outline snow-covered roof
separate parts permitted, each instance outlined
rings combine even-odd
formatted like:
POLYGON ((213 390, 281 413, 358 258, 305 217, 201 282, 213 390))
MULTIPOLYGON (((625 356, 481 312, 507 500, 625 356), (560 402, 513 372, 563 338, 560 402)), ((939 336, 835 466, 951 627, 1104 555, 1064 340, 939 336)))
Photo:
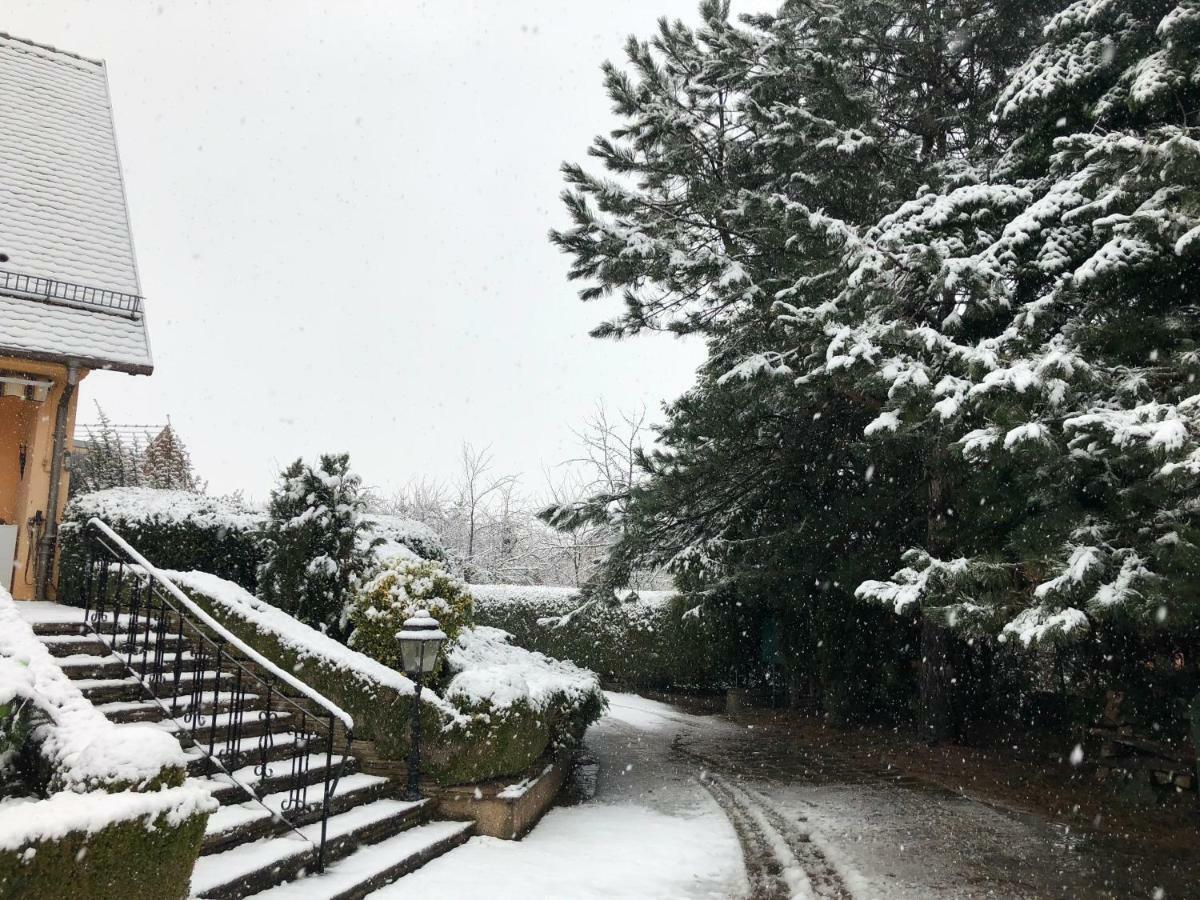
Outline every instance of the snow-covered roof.
MULTIPOLYGON (((0 252, 9 258, 0 262, 0 270, 129 295, 141 295, 104 63, 0 34, 0 185, 0 252)), ((0 354, 56 360, 74 360, 90 368, 109 368, 146 375, 153 369, 144 315, 95 305, 38 299, 0 278, 0 354)))

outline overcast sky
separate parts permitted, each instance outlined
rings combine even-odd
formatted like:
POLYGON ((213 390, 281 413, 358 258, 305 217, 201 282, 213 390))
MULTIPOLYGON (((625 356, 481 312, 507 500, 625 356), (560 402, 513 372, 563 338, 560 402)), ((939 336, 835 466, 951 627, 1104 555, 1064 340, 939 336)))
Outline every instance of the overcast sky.
POLYGON ((617 307, 581 303, 566 276, 568 260, 547 242, 547 229, 563 224, 558 167, 564 159, 583 161, 592 136, 616 124, 601 86, 600 62, 619 58, 626 35, 649 36, 659 14, 694 19, 696 0, 352 2, 83 2, 7 0, 2 31, 106 60, 156 367, 150 378, 96 372, 85 383, 79 419, 94 420, 94 399, 118 422, 161 422, 170 414, 214 493, 240 488, 262 499, 279 467, 297 456, 345 449, 368 482, 385 488, 418 476, 449 477, 462 439, 493 446, 499 469, 526 472, 525 489, 537 490, 542 467, 572 455, 572 429, 601 397, 612 407, 657 406, 688 386, 703 348, 662 336, 617 343, 587 338, 587 331, 617 307))

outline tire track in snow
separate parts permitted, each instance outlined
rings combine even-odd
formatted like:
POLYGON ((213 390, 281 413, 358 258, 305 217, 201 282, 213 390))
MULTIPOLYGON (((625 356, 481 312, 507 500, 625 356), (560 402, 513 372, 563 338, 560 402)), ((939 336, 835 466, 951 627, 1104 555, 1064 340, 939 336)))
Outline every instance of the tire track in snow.
POLYGON ((683 748, 676 740, 675 751, 704 765, 706 769, 700 779, 731 819, 742 843, 754 900, 783 897, 799 900, 854 900, 854 896, 837 868, 814 842, 807 830, 792 822, 761 793, 744 789, 713 773, 713 761, 683 748), (764 862, 764 853, 773 858, 773 863, 764 862))
POLYGON ((749 900, 789 900, 794 897, 784 876, 783 866, 773 851, 769 837, 735 800, 720 781, 710 774, 703 774, 699 780, 722 809, 733 826, 742 847, 747 876, 751 890, 749 900))
MULTIPOLYGON (((771 824, 781 835, 803 867, 813 885, 815 895, 823 900, 854 900, 854 896, 839 870, 817 844, 808 830, 791 824, 783 812, 761 792, 745 788, 744 793, 760 808, 771 824)), ((806 821, 802 816, 797 821, 806 821)))

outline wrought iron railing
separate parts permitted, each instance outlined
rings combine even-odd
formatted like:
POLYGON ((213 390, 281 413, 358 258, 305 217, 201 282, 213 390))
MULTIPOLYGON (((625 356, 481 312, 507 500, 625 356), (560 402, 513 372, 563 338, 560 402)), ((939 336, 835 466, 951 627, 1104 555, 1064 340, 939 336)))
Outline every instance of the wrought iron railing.
POLYGON ((230 781, 315 847, 316 871, 324 868, 327 820, 352 740, 353 720, 347 713, 249 647, 211 617, 101 520, 88 521, 85 570, 81 585, 87 628, 113 651, 146 691, 178 725, 177 735, 200 750, 230 781), (237 780, 235 772, 252 764, 258 790, 237 780), (264 785, 271 785, 270 794, 287 794, 277 808, 263 802, 264 785), (320 821, 320 840, 312 840, 300 828, 320 821), (325 757, 317 773, 312 772, 312 759, 325 757), (344 749, 335 761, 338 740, 344 740, 344 749))
POLYGON ((143 298, 136 294, 100 288, 39 276, 0 270, 0 292, 9 292, 26 295, 47 301, 102 310, 121 314, 134 318, 142 316, 143 298))

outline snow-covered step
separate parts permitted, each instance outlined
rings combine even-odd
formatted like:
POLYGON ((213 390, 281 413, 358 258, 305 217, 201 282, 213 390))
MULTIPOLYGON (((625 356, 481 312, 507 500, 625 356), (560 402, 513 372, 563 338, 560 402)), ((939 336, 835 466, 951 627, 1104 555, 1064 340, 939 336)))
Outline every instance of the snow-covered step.
MULTIPOLYGON (((226 729, 232 719, 232 712, 222 712, 214 715, 206 715, 204 725, 196 729, 195 739, 207 748, 209 735, 215 726, 215 740, 220 741, 226 739, 226 729)), ((181 719, 168 718, 151 724, 164 730, 179 735, 186 748, 192 744, 187 734, 194 727, 181 719)), ((242 724, 241 734, 244 741, 260 736, 266 729, 266 723, 253 715, 246 716, 242 724)), ((271 730, 276 731, 286 728, 289 724, 284 721, 290 718, 289 713, 272 713, 271 730)))
POLYGON ((359 848, 353 853, 326 868, 325 872, 292 881, 253 895, 254 900, 312 900, 317 897, 332 900, 357 900, 411 872, 465 842, 473 834, 474 824, 469 822, 434 821, 413 828, 375 844, 359 848))
POLYGON ((40 640, 49 650, 53 656, 59 657, 84 653, 94 655, 106 655, 108 651, 107 646, 93 635, 89 634, 66 634, 62 635, 46 635, 40 636, 40 640))
MULTIPOLYGON (((70 679, 85 678, 115 677, 126 674, 126 662, 124 658, 111 653, 105 654, 78 653, 57 658, 56 662, 70 679)), ((193 660, 193 655, 189 650, 182 654, 182 661, 185 665, 193 660)), ((176 654, 164 654, 164 664, 173 664, 176 654)))
MULTIPOLYGON (((239 742, 236 752, 230 742, 216 741, 213 746, 213 754, 219 758, 226 767, 240 768, 250 764, 257 765, 262 761, 263 753, 260 744, 262 733, 249 737, 245 737, 239 742), (236 753, 233 759, 228 758, 231 753, 236 753)), ((287 731, 272 733, 270 746, 266 749, 267 762, 274 762, 292 755, 294 751, 295 733, 287 731)), ((184 750, 188 760, 188 770, 191 775, 202 776, 213 771, 209 756, 198 747, 194 745, 184 750)), ((278 728, 289 727, 287 722, 280 722, 278 728)), ((205 743, 204 751, 209 747, 205 743)))
MULTIPOLYGON (((164 705, 170 709, 176 718, 182 717, 190 701, 187 696, 182 695, 174 701, 176 705, 171 706, 172 701, 169 696, 161 701, 144 697, 133 700, 118 700, 99 703, 93 702, 97 709, 113 722, 122 723, 141 721, 156 721, 168 716, 168 712, 164 709, 164 705)), ((230 692, 221 692, 214 698, 211 693, 206 693, 200 704, 201 714, 208 718, 214 707, 227 714, 235 696, 230 692)), ((257 695, 245 694, 244 713, 257 711, 261 706, 261 702, 257 695)), ((245 724, 251 724, 256 720, 252 719, 245 724)))
MULTIPOLYGON (((216 772, 207 776, 187 779, 188 784, 205 788, 222 804, 240 802, 245 796, 243 786, 251 788, 258 794, 273 793, 291 785, 293 760, 289 758, 283 758, 269 765, 267 775, 259 775, 257 763, 249 764, 230 773, 216 772)), ((325 752, 307 754, 304 782, 310 786, 310 795, 315 788, 316 793, 309 797, 310 800, 319 798, 320 786, 324 781, 327 758, 325 752)), ((357 762, 354 758, 333 754, 329 767, 336 771, 340 765, 344 776, 356 772, 357 762)))
MULTIPOLYGON (((315 844, 320 841, 321 825, 319 821, 283 836, 266 838, 200 857, 192 873, 191 892, 195 897, 234 900, 265 890, 297 876, 315 861, 315 844)), ((327 824, 326 865, 330 864, 352 852, 359 844, 379 842, 411 826, 421 817, 423 804, 385 798, 329 817, 327 824)))
POLYGON ((91 679, 109 677, 120 677, 126 673, 124 663, 112 654, 101 655, 97 654, 73 654, 56 659, 57 664, 70 679, 91 679))
MULTIPOLYGON (((216 852, 238 844, 286 831, 288 826, 280 818, 291 792, 280 791, 261 798, 261 802, 251 800, 222 806, 208 818, 202 851, 205 854, 216 852)), ((395 788, 387 778, 360 773, 341 776, 336 786, 331 803, 331 814, 338 814, 357 806, 383 799, 395 788)), ((299 817, 293 815, 289 817, 293 824, 305 824, 320 819, 320 808, 314 808, 310 813, 299 817)))
POLYGON ((111 721, 115 723, 141 723, 161 720, 167 715, 157 701, 150 699, 140 699, 138 700, 123 700, 100 703, 94 703, 95 708, 103 714, 111 721))
POLYGON ((125 677, 73 679, 73 684, 80 690, 82 694, 94 703, 99 703, 120 700, 130 700, 140 698, 143 694, 140 680, 133 676, 123 676, 125 677))

